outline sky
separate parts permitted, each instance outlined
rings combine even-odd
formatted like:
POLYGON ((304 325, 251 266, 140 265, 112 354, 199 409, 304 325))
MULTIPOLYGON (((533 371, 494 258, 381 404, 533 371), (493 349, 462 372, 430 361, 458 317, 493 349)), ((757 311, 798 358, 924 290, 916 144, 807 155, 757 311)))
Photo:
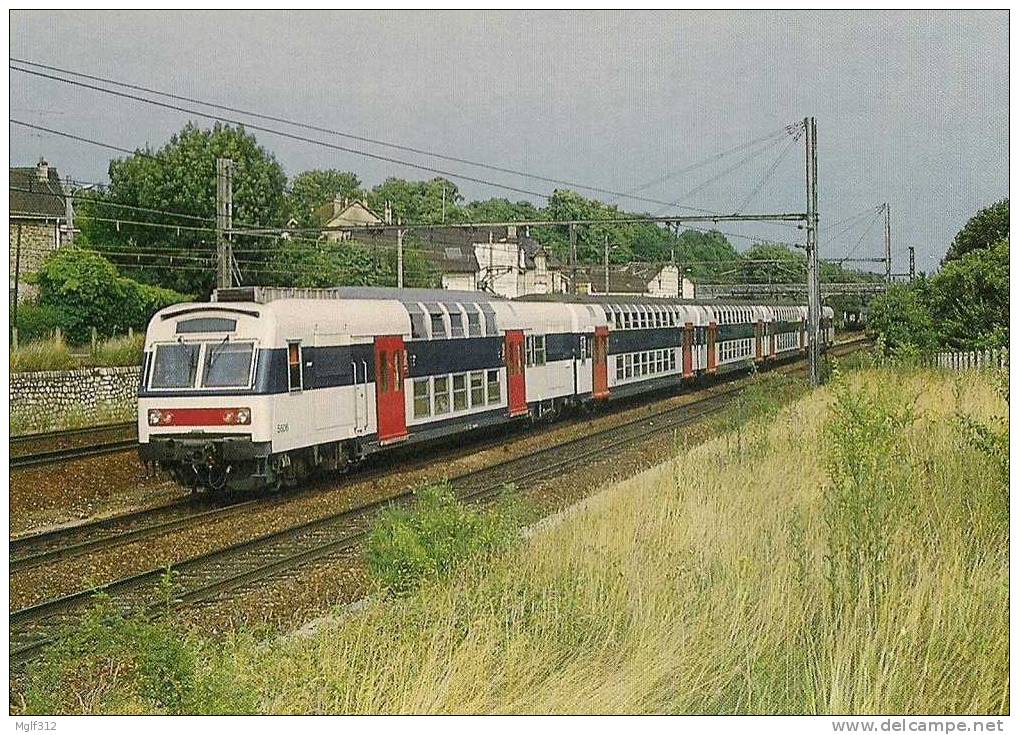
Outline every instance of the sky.
MULTIPOLYGON (((933 271, 957 231, 975 211, 1008 195, 1008 17, 1006 11, 714 12, 278 11, 274 12, 22 11, 11 11, 11 56, 538 175, 675 203, 676 208, 620 198, 615 202, 632 211, 688 214, 679 205, 719 212, 752 212, 804 211, 804 142, 780 137, 733 171, 747 150, 685 172, 687 166, 815 115, 818 129, 821 258, 883 256, 881 223, 866 215, 846 233, 842 221, 888 202, 892 213, 893 272, 907 271, 906 246, 915 246, 917 270, 933 271)), ((10 117, 126 148, 161 145, 193 116, 10 71, 10 117)), ((10 125, 11 165, 33 165, 42 155, 66 177, 105 182, 112 151, 10 125)), ((428 172, 255 131, 260 143, 273 152, 289 176, 314 167, 352 170, 371 186, 389 177, 430 178, 428 172)), ((551 192, 554 184, 305 131, 311 137, 537 193, 551 192)), ((802 242, 802 231, 772 224, 719 224, 741 251, 757 237, 802 242)), ((467 198, 541 199, 450 176, 467 198)))

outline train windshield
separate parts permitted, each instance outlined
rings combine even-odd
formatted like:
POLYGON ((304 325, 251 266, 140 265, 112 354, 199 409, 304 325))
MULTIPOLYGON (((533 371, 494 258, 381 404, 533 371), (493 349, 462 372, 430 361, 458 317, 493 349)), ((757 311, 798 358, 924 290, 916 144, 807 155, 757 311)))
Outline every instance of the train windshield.
POLYGON ((200 345, 192 343, 161 344, 156 347, 154 362, 150 384, 152 388, 162 389, 185 388, 191 388, 194 384, 199 358, 200 345))
POLYGON ((250 383, 251 368, 253 352, 253 344, 249 342, 225 342, 219 343, 207 344, 205 350, 202 378, 202 386, 211 388, 234 387, 247 387, 250 383))

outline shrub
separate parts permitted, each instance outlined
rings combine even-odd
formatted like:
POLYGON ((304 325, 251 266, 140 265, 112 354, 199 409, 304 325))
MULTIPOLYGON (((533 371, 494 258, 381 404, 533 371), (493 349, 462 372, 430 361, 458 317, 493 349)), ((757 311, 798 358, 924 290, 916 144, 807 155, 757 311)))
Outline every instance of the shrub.
POLYGON ((116 337, 97 343, 96 349, 92 351, 88 358, 88 364, 92 366, 103 367, 136 366, 141 364, 144 345, 144 335, 140 334, 129 336, 116 337))
POLYGON ((12 372, 27 372, 69 370, 78 367, 77 362, 63 339, 52 338, 20 345, 17 349, 12 349, 10 355, 10 368, 12 372))
POLYGON ((172 624, 172 606, 167 606, 155 620, 141 615, 127 615, 118 610, 108 597, 98 595, 95 604, 74 624, 66 629, 31 668, 24 694, 24 709, 29 713, 93 714, 151 712, 167 714, 250 712, 254 705, 253 694, 229 679, 228 668, 216 665, 217 648, 172 624))
POLYGON ((61 308, 51 304, 40 305, 35 303, 28 302, 19 305, 17 311, 17 325, 19 342, 27 342, 51 338, 57 328, 65 329, 66 317, 61 308))
POLYGON ((426 580, 444 577, 466 561, 502 550, 519 538, 522 508, 505 499, 494 509, 487 511, 472 510, 457 500, 449 485, 438 485, 425 488, 418 493, 418 504, 412 508, 396 508, 385 511, 370 533, 365 547, 365 557, 372 576, 381 588, 396 594, 408 593, 426 580))
POLYGON ((68 337, 74 343, 84 343, 89 340, 94 327, 102 336, 125 332, 129 326, 142 331, 152 314, 162 307, 185 300, 183 295, 169 290, 145 285, 121 276, 114 265, 96 253, 69 246, 56 251, 45 260, 37 276, 40 291, 39 304, 61 310, 65 317, 63 324, 68 337))

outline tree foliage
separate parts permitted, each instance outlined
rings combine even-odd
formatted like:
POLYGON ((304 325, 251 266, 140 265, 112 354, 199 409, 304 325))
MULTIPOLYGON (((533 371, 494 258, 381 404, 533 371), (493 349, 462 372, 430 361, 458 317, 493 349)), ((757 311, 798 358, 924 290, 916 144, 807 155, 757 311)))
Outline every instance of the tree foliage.
MULTIPOLYGON (((347 285, 374 286, 395 286, 397 282, 397 254, 393 249, 375 246, 355 241, 323 241, 318 243, 282 241, 277 249, 271 265, 276 281, 281 285, 308 288, 323 288, 347 285)), ((407 249, 404 255, 404 285, 410 287, 434 287, 438 285, 438 277, 418 251, 407 249)))
POLYGON ((287 216, 294 218, 300 227, 310 227, 315 224, 313 214, 316 209, 338 198, 361 199, 364 195, 360 179, 355 173, 333 169, 311 170, 300 173, 292 180, 286 200, 287 216))
POLYGON ((404 222, 424 223, 431 224, 462 222, 468 221, 469 217, 468 210, 462 206, 464 198, 455 184, 441 177, 425 181, 412 181, 396 178, 390 178, 368 191, 368 202, 370 207, 377 212, 383 212, 387 201, 391 204, 394 218, 404 222))
POLYGON ((942 263, 946 264, 961 257, 974 250, 990 248, 1004 239, 1009 238, 1009 199, 1003 199, 981 210, 969 220, 956 236, 953 242, 948 249, 942 263))
POLYGON ((882 335, 890 349, 915 349, 922 352, 937 349, 976 350, 1009 345, 1009 242, 1006 236, 988 244, 982 243, 983 238, 990 237, 1004 224, 1007 229, 1008 205, 1006 200, 980 211, 964 227, 956 237, 940 271, 928 279, 922 277, 910 284, 891 287, 886 294, 871 303, 868 321, 870 331, 882 335))
POLYGON ((128 327, 138 330, 144 330, 153 314, 163 307, 186 300, 184 295, 174 291, 146 284, 121 276, 114 265, 97 253, 74 247, 67 247, 56 251, 45 260, 36 276, 39 289, 39 306, 59 314, 59 325, 72 342, 86 342, 94 326, 101 337, 125 333, 128 327))
MULTIPOLYGON (((211 290, 215 277, 216 158, 224 157, 234 160, 233 193, 233 218, 235 226, 282 226, 285 222, 285 174, 273 155, 264 149, 242 128, 216 123, 212 129, 201 129, 190 122, 162 148, 140 151, 131 156, 113 160, 109 167, 110 186, 103 192, 95 194, 79 207, 78 223, 89 246, 119 262, 126 262, 125 253, 130 253, 140 281, 202 296, 211 290), (178 255, 176 267, 168 266, 167 253, 178 255), (186 216, 160 215, 144 209, 175 212, 186 216), (131 221, 162 224, 166 227, 132 225, 131 221)), ((262 238, 235 238, 235 249, 245 243, 252 252, 247 259, 259 263, 268 257, 262 238)))

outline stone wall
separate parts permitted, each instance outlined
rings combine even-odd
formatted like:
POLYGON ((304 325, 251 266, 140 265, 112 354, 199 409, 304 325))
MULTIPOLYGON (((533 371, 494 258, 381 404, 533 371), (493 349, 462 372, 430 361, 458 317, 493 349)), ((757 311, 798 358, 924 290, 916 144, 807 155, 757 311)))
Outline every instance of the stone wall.
POLYGON ((9 231, 10 244, 9 257, 10 290, 13 295, 17 247, 17 234, 20 225, 21 233, 21 253, 19 271, 18 297, 19 303, 35 297, 37 293, 37 287, 27 282, 26 276, 38 271, 45 257, 57 247, 59 242, 59 225, 52 223, 27 221, 16 223, 13 219, 9 231))
POLYGON ((74 425, 100 424, 118 420, 129 420, 135 415, 141 367, 90 368, 68 371, 22 373, 10 372, 10 411, 12 423, 25 430, 43 430, 74 425))

